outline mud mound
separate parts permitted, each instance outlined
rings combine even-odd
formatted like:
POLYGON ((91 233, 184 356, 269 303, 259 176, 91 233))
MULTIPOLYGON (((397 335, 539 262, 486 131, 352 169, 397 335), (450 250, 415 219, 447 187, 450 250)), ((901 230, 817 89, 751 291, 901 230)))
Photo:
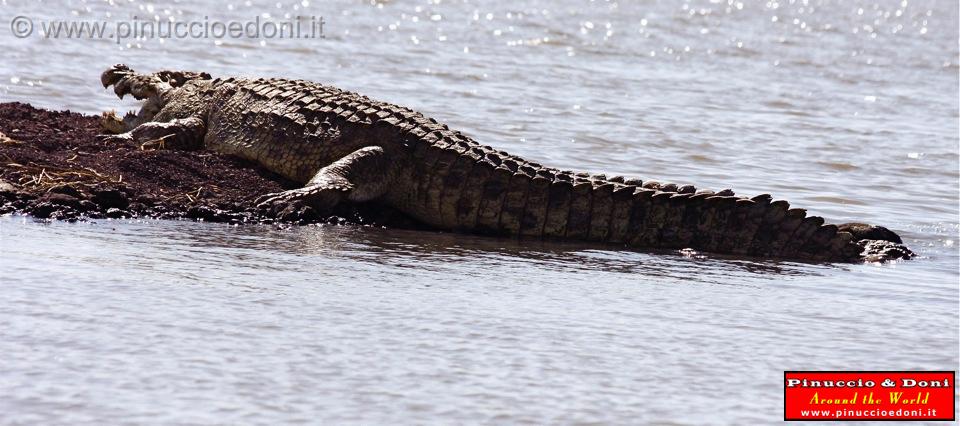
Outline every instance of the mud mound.
POLYGON ((96 136, 100 131, 99 117, 64 111, 48 111, 20 103, 0 103, 0 214, 15 212, 29 214, 39 218, 62 219, 144 217, 166 219, 195 219, 216 222, 243 223, 354 223, 406 228, 420 228, 417 224, 395 210, 373 203, 343 205, 330 217, 319 216, 308 206, 293 206, 271 217, 254 209, 254 200, 261 195, 299 186, 248 161, 212 152, 161 150, 99 141, 96 136))

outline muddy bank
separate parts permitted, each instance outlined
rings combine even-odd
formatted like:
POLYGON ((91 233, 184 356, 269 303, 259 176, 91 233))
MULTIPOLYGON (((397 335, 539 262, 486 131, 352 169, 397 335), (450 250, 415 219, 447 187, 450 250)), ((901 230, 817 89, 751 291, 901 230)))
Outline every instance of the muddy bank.
POLYGON ((95 136, 101 132, 99 117, 69 112, 38 109, 24 103, 0 103, 0 214, 21 213, 47 219, 76 220, 87 218, 135 218, 188 219, 233 223, 351 223, 417 229, 419 225, 392 209, 375 204, 345 204, 337 209, 334 216, 320 216, 308 206, 295 206, 275 214, 256 211, 253 200, 264 194, 294 188, 298 185, 247 161, 213 152, 162 150, 99 141, 95 136))

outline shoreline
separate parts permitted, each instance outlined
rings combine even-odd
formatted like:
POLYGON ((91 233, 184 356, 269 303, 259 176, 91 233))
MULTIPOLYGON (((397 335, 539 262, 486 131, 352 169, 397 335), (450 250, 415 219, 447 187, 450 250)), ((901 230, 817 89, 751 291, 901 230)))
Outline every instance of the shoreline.
POLYGON ((95 137, 100 133, 100 117, 65 111, 50 111, 19 102, 0 103, 0 214, 23 214, 42 219, 74 221, 88 219, 121 218, 186 219, 235 224, 276 224, 303 225, 316 223, 369 225, 409 229, 424 229, 420 225, 391 208, 373 203, 343 204, 336 209, 333 216, 320 216, 308 206, 293 206, 274 215, 256 210, 253 203, 259 196, 300 186, 248 161, 210 151, 163 150, 101 141, 95 137))

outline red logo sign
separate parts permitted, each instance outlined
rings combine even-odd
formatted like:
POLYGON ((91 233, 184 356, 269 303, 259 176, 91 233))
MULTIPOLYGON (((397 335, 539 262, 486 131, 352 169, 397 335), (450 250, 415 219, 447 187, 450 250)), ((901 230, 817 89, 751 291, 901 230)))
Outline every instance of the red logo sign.
POLYGON ((925 420, 955 420, 955 372, 863 371, 784 371, 784 420, 925 420))

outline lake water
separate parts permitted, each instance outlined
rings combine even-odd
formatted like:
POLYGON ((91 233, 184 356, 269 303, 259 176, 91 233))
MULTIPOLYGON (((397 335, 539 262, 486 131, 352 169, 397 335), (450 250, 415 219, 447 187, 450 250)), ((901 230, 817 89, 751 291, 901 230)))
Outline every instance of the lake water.
POLYGON ((861 221, 889 226, 921 255, 918 260, 884 265, 822 265, 622 251, 606 247, 540 243, 352 226, 306 227, 288 230, 164 221, 104 221, 48 224, 13 215, 0 219, 0 424, 471 423, 748 424, 781 422, 783 370, 957 370, 960 305, 958 99, 958 4, 945 1, 530 1, 378 1, 228 2, 212 7, 202 2, 82 1, 21 2, 0 0, 0 100, 89 113, 131 107, 100 87, 98 73, 117 61, 143 71, 184 68, 220 75, 281 76, 321 81, 420 110, 486 143, 548 165, 684 183, 752 195, 767 192, 835 222, 861 221), (107 20, 109 27, 131 20, 215 21, 285 19, 286 15, 324 16, 324 39, 144 39, 132 40, 46 39, 36 33, 51 20, 107 20), (36 32, 16 39, 9 24, 17 15, 32 19, 36 32))

